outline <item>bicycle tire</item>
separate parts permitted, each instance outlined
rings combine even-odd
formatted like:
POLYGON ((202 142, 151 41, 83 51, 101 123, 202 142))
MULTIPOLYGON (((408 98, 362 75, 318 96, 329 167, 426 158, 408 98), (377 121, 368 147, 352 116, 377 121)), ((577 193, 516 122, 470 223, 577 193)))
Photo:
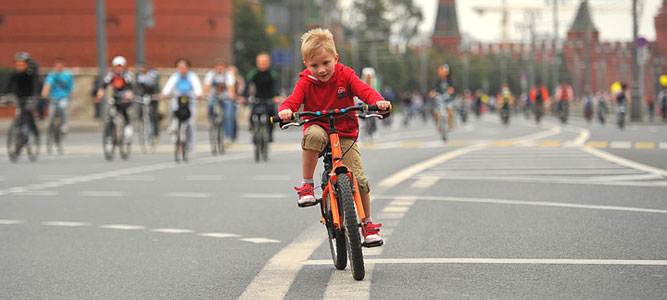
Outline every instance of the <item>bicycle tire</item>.
POLYGON ((337 181, 338 187, 338 199, 343 208, 343 215, 344 233, 346 238, 347 250, 354 280, 362 280, 365 276, 365 271, 359 223, 354 200, 354 194, 351 182, 347 174, 340 174, 337 181))
POLYGON ((257 127, 260 125, 254 125, 253 136, 254 152, 254 156, 255 162, 259 162, 261 157, 261 153, 260 144, 261 143, 260 138, 260 130, 262 129, 257 127))
POLYGON ((28 157, 30 162, 34 162, 37 161, 39 154, 40 143, 39 139, 34 133, 32 130, 29 130, 28 135, 28 140, 23 142, 26 149, 26 153, 28 157))
POLYGON ((7 140, 7 151, 10 161, 10 162, 15 163, 18 161, 18 145, 17 143, 20 132, 17 131, 17 127, 16 124, 12 124, 9 129, 8 131, 7 140))
POLYGON ((104 156, 107 161, 111 161, 114 157, 116 140, 115 135, 116 133, 115 124, 111 122, 107 122, 104 132, 103 139, 103 146, 104 156))
POLYGON ((221 120, 220 123, 217 127, 217 148, 218 154, 223 154, 225 151, 225 144, 224 146, 225 138, 225 132, 223 124, 221 120))
POLYGON ((442 141, 447 141, 447 133, 448 127, 447 129, 448 123, 447 115, 441 113, 440 118, 440 133, 442 141))
POLYGON ((268 162, 269 142, 269 133, 268 131, 265 127, 262 131, 261 146, 261 153, 262 159, 264 162, 268 162))

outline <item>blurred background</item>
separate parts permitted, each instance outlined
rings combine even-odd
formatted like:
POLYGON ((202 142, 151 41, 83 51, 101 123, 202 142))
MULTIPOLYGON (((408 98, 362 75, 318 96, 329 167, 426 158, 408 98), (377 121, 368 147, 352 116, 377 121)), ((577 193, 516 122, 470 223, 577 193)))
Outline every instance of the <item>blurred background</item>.
MULTIPOLYGON (((291 0, 287 1, 199 0, 194 3, 174 0, 146 0, 88 1, 66 0, 39 1, 35 0, 15 1, 3 0, 0 9, 0 85, 6 82, 6 76, 13 66, 15 53, 26 50, 40 67, 42 77, 48 73, 54 58, 63 57, 75 78, 75 89, 70 106, 72 119, 89 119, 93 117, 90 92, 95 78, 116 54, 125 56, 131 68, 144 61, 161 70, 173 68, 175 58, 188 57, 199 70, 212 69, 215 58, 223 58, 237 66, 244 75, 254 66, 255 56, 264 50, 271 53, 273 67, 279 74, 283 94, 288 94, 303 67, 299 51, 299 36, 309 28, 326 27, 334 33, 342 62, 358 71, 369 66, 376 69, 381 87, 398 92, 427 92, 437 80, 436 68, 447 62, 457 91, 482 89, 488 95, 495 95, 505 81, 515 95, 525 94, 537 83, 544 83, 553 95, 558 81, 565 80, 572 86, 577 100, 586 92, 608 91, 614 82, 628 82, 636 99, 645 104, 654 103, 660 88, 659 77, 666 71, 667 41, 667 2, 658 0, 619 1, 605 0, 545 0, 533 1, 511 0, 396 0, 366 1, 356 0, 322 1, 291 0)), ((646 108, 634 107, 633 120, 645 118, 646 108)), ((0 108, 3 119, 12 117, 11 108, 0 108)))

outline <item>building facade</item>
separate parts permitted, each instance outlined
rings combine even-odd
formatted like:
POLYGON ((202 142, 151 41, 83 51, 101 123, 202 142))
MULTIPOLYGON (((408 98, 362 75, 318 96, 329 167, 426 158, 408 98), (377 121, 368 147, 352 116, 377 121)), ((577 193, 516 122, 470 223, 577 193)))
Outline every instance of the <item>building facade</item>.
MULTIPOLYGON (((93 67, 97 66, 95 1, 67 0, 30 0, 12 1, 4 0, 0 6, 0 66, 12 66, 14 54, 19 51, 28 51, 40 65, 48 66, 55 57, 63 57, 71 67, 93 67)), ((146 29, 146 59, 157 67, 171 67, 177 57, 188 57, 196 67, 210 66, 215 58, 219 57, 231 60, 232 24, 232 0, 198 0, 195 6, 189 1, 173 0, 153 0, 155 27, 146 29)), ((130 65, 135 65, 135 0, 115 0, 106 2, 107 57, 109 61, 116 55, 126 56, 130 65)))

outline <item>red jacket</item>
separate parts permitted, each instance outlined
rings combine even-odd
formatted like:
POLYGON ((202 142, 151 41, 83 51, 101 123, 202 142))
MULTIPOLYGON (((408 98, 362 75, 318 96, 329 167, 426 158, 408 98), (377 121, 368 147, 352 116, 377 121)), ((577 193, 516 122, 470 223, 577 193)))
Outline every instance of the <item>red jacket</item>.
MULTIPOLYGON (((326 82, 322 82, 317 79, 307 70, 305 70, 299 74, 300 78, 297 83, 291 95, 282 102, 279 107, 279 111, 289 109, 295 112, 299 111, 302 104, 304 104, 303 111, 317 111, 344 108, 355 105, 354 96, 356 96, 367 104, 374 105, 376 102, 384 100, 382 96, 371 87, 359 79, 351 68, 347 67, 337 62, 333 76, 326 82)), ((336 119, 336 128, 339 132, 339 137, 350 138, 357 138, 359 125, 357 117, 349 117, 341 116, 336 119)), ((309 125, 316 124, 322 127, 328 132, 329 128, 327 118, 322 118, 304 126, 304 132, 309 125)), ((348 114, 353 115, 355 111, 348 114)))

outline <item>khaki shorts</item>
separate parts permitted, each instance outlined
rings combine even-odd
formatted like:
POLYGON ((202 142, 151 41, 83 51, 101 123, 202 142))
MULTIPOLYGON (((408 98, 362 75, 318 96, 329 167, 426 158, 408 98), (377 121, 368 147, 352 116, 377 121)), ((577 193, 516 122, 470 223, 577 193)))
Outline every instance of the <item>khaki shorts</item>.
MULTIPOLYGON (((340 138, 341 149, 343 153, 347 152, 343 158, 343 163, 351 169, 357 180, 357 183, 361 194, 368 194, 370 191, 370 187, 364 172, 360 153, 357 145, 354 141, 354 139, 344 138, 340 138), (348 152, 347 150, 351 147, 352 147, 348 152)), ((301 142, 301 146, 303 150, 312 150, 320 152, 324 150, 328 142, 328 133, 321 127, 317 125, 311 125, 306 130, 301 142)))

